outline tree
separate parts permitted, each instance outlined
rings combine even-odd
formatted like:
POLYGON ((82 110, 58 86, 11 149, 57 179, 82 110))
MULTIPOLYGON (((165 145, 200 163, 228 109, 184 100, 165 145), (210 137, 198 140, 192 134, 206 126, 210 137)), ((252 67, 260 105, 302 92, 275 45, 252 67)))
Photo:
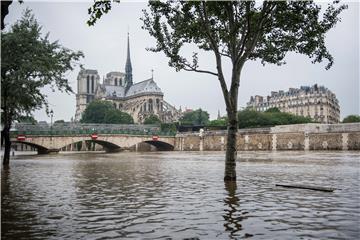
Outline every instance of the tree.
POLYGON ((238 112, 239 128, 244 128, 265 127, 269 127, 279 125, 309 123, 313 121, 310 118, 301 116, 297 116, 289 113, 281 112, 276 108, 271 108, 267 110, 269 111, 260 112, 248 109, 238 112))
POLYGON ((60 45, 58 41, 52 42, 48 39, 49 34, 46 34, 44 38, 41 33, 42 28, 35 19, 30 10, 26 10, 22 18, 13 25, 9 31, 2 33, 1 50, 1 58, 2 62, 1 71, 1 103, 2 113, 1 118, 3 125, 2 134, 2 139, 5 144, 3 163, 5 165, 9 165, 11 141, 10 140, 10 130, 12 122, 19 119, 22 115, 30 115, 33 110, 45 107, 48 114, 48 103, 45 95, 40 90, 45 86, 49 84, 54 92, 55 88, 72 94, 72 90, 64 74, 73 68, 78 61, 83 55, 81 52, 75 52, 60 45))
POLYGON ((346 117, 345 117, 342 122, 345 123, 349 123, 360 122, 360 115, 350 115, 346 117))
POLYGON ((264 112, 281 112, 277 107, 273 107, 268 109, 264 112))
POLYGON ((207 111, 203 111, 201 108, 194 111, 188 112, 187 112, 179 119, 181 120, 179 120, 182 125, 206 125, 209 121, 209 115, 207 111))
POLYGON ((158 117, 157 115, 151 114, 151 115, 147 117, 144 121, 144 124, 160 124, 161 122, 161 121, 158 117))
POLYGON ((82 116, 81 121, 83 123, 101 123, 106 124, 104 123, 111 124, 130 124, 134 123, 133 118, 128 114, 114 108, 110 101, 96 100, 89 103, 82 116))
POLYGON ((62 120, 57 120, 53 123, 56 124, 64 124, 65 122, 65 121, 61 119, 62 120))
POLYGON ((95 100, 95 101, 90 102, 87 106, 84 112, 80 121, 80 122, 85 123, 105 123, 105 116, 106 112, 111 110, 114 109, 113 105, 108 101, 95 100))
POLYGON ((21 116, 18 118, 18 122, 21 123, 28 123, 35 124, 37 123, 36 119, 32 116, 30 115, 28 116, 24 115, 26 116, 21 116))
POLYGON ((223 117, 223 118, 213 120, 208 122, 207 126, 212 127, 221 127, 223 128, 227 126, 227 118, 223 117))
POLYGON ((133 118, 127 113, 121 111, 117 109, 114 108, 109 111, 106 112, 104 120, 104 123, 111 124, 133 124, 134 122, 133 118))
POLYGON ((174 67, 177 71, 182 70, 209 74, 216 77, 220 84, 225 101, 228 119, 228 129, 224 181, 236 181, 236 137, 238 126, 237 109, 240 78, 243 67, 248 60, 259 60, 263 63, 284 64, 286 53, 291 51, 309 56, 313 63, 328 59, 327 70, 333 65, 333 59, 325 45, 325 33, 333 27, 339 20, 339 15, 346 5, 337 6, 329 4, 324 14, 320 14, 321 7, 316 3, 309 1, 265 1, 258 3, 251 1, 224 1, 220 2, 202 1, 170 1, 165 2, 155 1, 149 1, 150 11, 144 11, 143 26, 157 41, 156 47, 149 50, 156 52, 163 52, 169 59, 169 66, 174 67), (213 52, 217 71, 199 68, 198 53, 193 53, 191 61, 180 54, 182 49, 185 44, 194 44, 200 50, 213 52), (229 88, 224 75, 223 67, 224 58, 230 59, 232 68, 229 88))
MULTIPOLYGON (((348 5, 338 5, 338 0, 328 6, 322 14, 320 5, 311 1, 264 1, 260 4, 253 1, 177 1, 169 0, 165 2, 157 1, 149 1, 150 12, 144 10, 143 27, 157 42, 156 47, 149 50, 156 52, 163 52, 169 59, 169 66, 173 67, 178 71, 183 70, 209 74, 218 78, 224 98, 228 119, 228 128, 224 181, 236 181, 236 135, 238 127, 237 109, 239 84, 242 70, 246 62, 250 60, 260 60, 262 64, 269 63, 280 65, 285 64, 284 58, 288 52, 294 52, 306 55, 312 58, 312 63, 321 62, 325 59, 329 61, 325 68, 329 69, 333 63, 333 58, 325 46, 325 34, 340 20, 339 15, 348 5), (198 53, 193 53, 191 61, 180 54, 185 44, 194 44, 199 50, 213 52, 217 71, 199 68, 198 53), (229 88, 224 75, 223 64, 225 57, 230 60, 232 68, 229 88)), ((95 19, 99 19, 104 11, 98 15, 95 11, 89 10, 89 14, 95 14, 95 19)), ((96 1, 102 6, 109 10, 105 5, 106 1, 96 1)))

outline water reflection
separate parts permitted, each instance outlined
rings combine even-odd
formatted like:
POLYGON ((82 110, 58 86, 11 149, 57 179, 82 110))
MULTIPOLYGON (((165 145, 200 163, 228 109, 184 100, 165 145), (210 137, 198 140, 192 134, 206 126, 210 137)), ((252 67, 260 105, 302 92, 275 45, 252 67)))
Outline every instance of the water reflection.
POLYGON ((239 199, 236 195, 237 185, 236 181, 227 181, 229 182, 225 182, 225 191, 226 189, 228 195, 225 197, 224 202, 226 207, 227 207, 224 211, 226 212, 223 216, 225 222, 224 224, 225 230, 230 232, 229 237, 233 238, 236 234, 238 232, 242 229, 241 220, 242 220, 241 216, 237 216, 240 211, 239 206, 239 199))
POLYGON ((334 152, 330 153, 306 153, 302 152, 280 153, 240 153, 237 166, 238 182, 224 184, 223 179, 224 157, 223 153, 198 153, 194 152, 166 153, 72 154, 63 154, 48 156, 19 156, 11 162, 11 169, 3 169, 1 182, 2 200, 1 238, 7 239, 156 239, 241 239, 252 236, 256 239, 358 239, 360 232, 360 194, 356 189, 360 188, 359 173, 359 153, 334 152), (312 191, 277 188, 273 185, 277 182, 299 182, 305 184, 324 184, 340 189, 331 194, 312 191))

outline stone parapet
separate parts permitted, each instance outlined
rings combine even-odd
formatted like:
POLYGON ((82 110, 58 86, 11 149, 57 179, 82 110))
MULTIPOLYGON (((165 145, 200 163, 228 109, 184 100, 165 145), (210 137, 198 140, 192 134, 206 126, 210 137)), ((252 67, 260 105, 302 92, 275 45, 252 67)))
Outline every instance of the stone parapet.
MULTIPOLYGON (((239 129, 237 137, 237 149, 242 151, 253 150, 261 151, 262 150, 340 150, 360 150, 360 123, 350 123, 348 124, 308 124, 286 125, 278 126, 267 128, 239 129)), ((226 150, 227 134, 227 130, 223 131, 206 131, 201 133, 197 132, 181 133, 177 134, 175 138, 175 150, 184 151, 219 151, 226 150)))

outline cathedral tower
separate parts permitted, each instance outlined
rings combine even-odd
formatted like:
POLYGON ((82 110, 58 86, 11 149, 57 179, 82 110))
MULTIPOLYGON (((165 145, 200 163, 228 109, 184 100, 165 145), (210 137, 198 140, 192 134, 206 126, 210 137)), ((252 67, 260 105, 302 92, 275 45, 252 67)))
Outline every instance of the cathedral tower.
POLYGON ((125 68, 125 74, 126 90, 128 90, 130 86, 134 85, 133 84, 132 75, 132 68, 130 56, 130 47, 129 38, 129 34, 128 32, 127 47, 127 56, 125 68))

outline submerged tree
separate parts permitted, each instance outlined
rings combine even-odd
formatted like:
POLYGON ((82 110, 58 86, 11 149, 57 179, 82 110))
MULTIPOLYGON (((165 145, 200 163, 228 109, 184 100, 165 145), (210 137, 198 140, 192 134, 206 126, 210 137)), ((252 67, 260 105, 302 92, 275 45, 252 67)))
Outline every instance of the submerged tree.
POLYGON ((260 60, 262 64, 269 63, 280 65, 285 63, 284 58, 289 51, 307 55, 311 58, 313 63, 328 60, 327 70, 333 65, 333 59, 325 45, 325 33, 333 27, 339 20, 339 15, 346 5, 335 6, 338 2, 329 5, 322 15, 320 5, 310 1, 265 1, 258 3, 251 1, 224 1, 220 2, 206 1, 175 1, 171 0, 166 2, 154 1, 149 2, 150 11, 144 11, 144 27, 157 41, 157 47, 150 49, 155 52, 163 52, 169 59, 169 66, 174 67, 177 71, 182 70, 209 74, 217 77, 225 100, 228 119, 228 130, 224 181, 236 181, 236 135, 238 127, 237 111, 238 107, 238 92, 241 73, 245 63, 249 60, 260 60), (181 49, 187 44, 196 45, 199 50, 213 52, 217 70, 200 69, 198 61, 198 53, 193 53, 192 58, 187 60, 181 53, 181 49), (230 84, 228 87, 224 74, 223 66, 224 58, 230 59, 232 67, 230 84))
MULTIPOLYGON (((183 70, 209 74, 216 77, 219 81, 226 105, 228 120, 228 130, 224 181, 236 181, 236 135, 238 127, 237 107, 240 78, 243 67, 248 60, 260 60, 262 64, 269 63, 280 65, 285 63, 284 58, 288 52, 294 52, 306 55, 312 59, 312 63, 321 62, 325 59, 329 61, 325 68, 329 69, 333 63, 333 58, 328 51, 325 45, 325 35, 339 20, 339 14, 348 7, 344 5, 338 5, 339 1, 329 4, 322 15, 320 5, 311 1, 265 1, 261 2, 249 1, 181 1, 169 0, 165 2, 155 1, 149 1, 150 12, 144 10, 143 27, 157 40, 156 48, 149 49, 155 52, 163 52, 169 59, 169 66, 173 67, 178 71, 183 70), (187 44, 195 45, 199 50, 213 53, 216 66, 216 70, 200 69, 198 61, 198 52, 194 53, 190 60, 181 55, 181 49, 187 44), (232 67, 230 85, 228 86, 224 75, 223 64, 225 58, 230 59, 232 67)), ((110 1, 97 1, 96 9, 88 9, 91 16, 89 26, 93 23, 111 8, 110 1)))
POLYGON ((2 141, 5 145, 3 164, 8 166, 9 162, 11 145, 10 138, 10 130, 12 122, 16 120, 21 120, 23 115, 30 115, 33 110, 45 107, 48 113, 48 103, 45 94, 40 91, 45 85, 50 85, 53 90, 58 89, 68 93, 73 92, 64 73, 73 69, 74 64, 84 55, 80 52, 74 52, 71 50, 63 47, 56 41, 51 43, 48 37, 48 33, 44 38, 41 33, 41 27, 35 19, 30 10, 26 10, 22 18, 14 24, 8 32, 2 33, 1 50, 1 105, 2 113, 1 118, 3 126, 1 134, 2 141))

